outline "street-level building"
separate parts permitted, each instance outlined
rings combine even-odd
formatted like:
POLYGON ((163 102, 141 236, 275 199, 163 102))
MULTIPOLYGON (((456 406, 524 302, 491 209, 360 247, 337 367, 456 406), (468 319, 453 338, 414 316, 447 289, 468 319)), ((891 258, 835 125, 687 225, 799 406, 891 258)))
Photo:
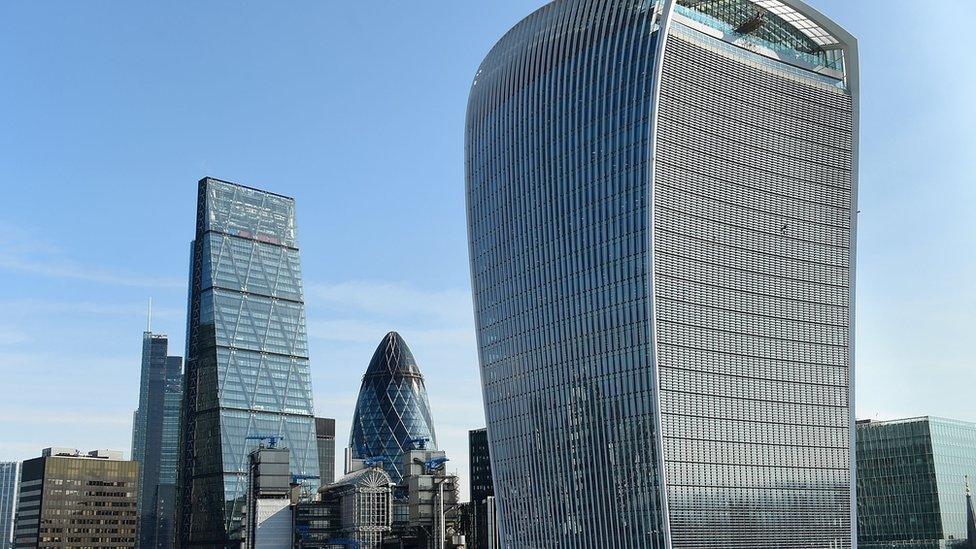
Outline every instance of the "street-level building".
POLYGON ((857 41, 838 25, 801 0, 553 0, 525 18, 500 39, 478 69, 471 87, 466 129, 466 192, 473 296, 492 469, 503 547, 741 549, 796 547, 853 548, 856 538, 853 481, 853 356, 858 117, 857 41))
POLYGON ((74 448, 47 448, 40 457, 28 460, 22 464, 14 539, 14 547, 19 549, 130 548, 137 546, 139 462, 122 460, 122 451, 98 450, 83 454, 74 448))

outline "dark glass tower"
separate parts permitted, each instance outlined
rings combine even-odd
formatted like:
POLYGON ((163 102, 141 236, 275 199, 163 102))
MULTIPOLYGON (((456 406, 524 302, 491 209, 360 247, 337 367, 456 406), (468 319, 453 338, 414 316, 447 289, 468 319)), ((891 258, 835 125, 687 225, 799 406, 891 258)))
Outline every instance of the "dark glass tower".
POLYGON ((469 542, 472 549, 495 549, 496 544, 489 543, 493 538, 489 533, 489 528, 494 529, 496 517, 494 513, 489 513, 489 498, 494 496, 493 483, 487 429, 469 430, 469 467, 470 497, 473 529, 472 538, 469 542))
POLYGON ((364 375, 353 419, 350 441, 351 456, 356 459, 385 458, 384 465, 394 484, 398 484, 403 478, 402 459, 404 451, 412 448, 410 440, 428 439, 426 443, 428 449, 435 450, 437 446, 427 395, 422 374, 409 348, 397 332, 389 332, 383 339, 377 348, 364 375))
MULTIPOLYGON (((241 514, 246 493, 248 456, 260 443, 254 437, 279 436, 290 450, 292 474, 315 476, 318 466, 303 297, 295 219, 294 199, 206 177, 199 184, 196 234, 192 249, 185 388, 182 413, 179 512, 180 547, 237 547, 240 543, 241 514)), ((319 483, 309 480, 313 491, 319 483)))
POLYGON ((175 546, 175 504, 174 500, 179 437, 179 420, 182 391, 182 357, 168 355, 168 336, 153 333, 147 330, 143 335, 139 406, 134 414, 132 452, 132 460, 140 462, 139 525, 140 547, 146 549, 167 549, 175 546))
POLYGON ((319 418, 315 418, 316 434, 319 468, 319 480, 321 485, 332 484, 335 480, 335 419, 329 418, 319 418))
POLYGON ((515 26, 497 43, 479 68, 471 88, 466 131, 467 206, 473 293, 492 468, 504 547, 750 549, 797 547, 851 548, 854 543, 852 468, 854 243, 856 219, 857 41, 838 26, 799 0, 553 0, 515 26))

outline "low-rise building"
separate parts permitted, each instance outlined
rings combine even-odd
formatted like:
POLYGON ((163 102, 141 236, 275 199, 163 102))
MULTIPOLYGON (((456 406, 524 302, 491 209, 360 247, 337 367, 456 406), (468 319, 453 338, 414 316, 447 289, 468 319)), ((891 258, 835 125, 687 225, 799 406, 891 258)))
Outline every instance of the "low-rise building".
POLYGON ((334 506, 338 509, 339 519, 339 535, 331 539, 334 545, 340 541, 351 540, 358 544, 359 549, 379 549, 391 530, 392 516, 392 488, 390 478, 383 466, 370 466, 348 473, 333 484, 320 488, 320 501, 327 506, 334 506))
POLYGON ((84 454, 73 448, 49 448, 42 451, 42 457, 27 460, 22 464, 14 539, 14 547, 38 549, 101 548, 129 548, 137 546, 139 462, 122 460, 122 451, 98 450, 84 454))
POLYGON ((445 466, 448 460, 444 451, 420 449, 408 450, 404 455, 401 470, 405 473, 401 485, 405 493, 409 519, 409 529, 404 537, 412 536, 416 541, 415 547, 422 549, 451 549, 465 546, 465 539, 461 532, 458 478, 454 475, 448 474, 445 466))

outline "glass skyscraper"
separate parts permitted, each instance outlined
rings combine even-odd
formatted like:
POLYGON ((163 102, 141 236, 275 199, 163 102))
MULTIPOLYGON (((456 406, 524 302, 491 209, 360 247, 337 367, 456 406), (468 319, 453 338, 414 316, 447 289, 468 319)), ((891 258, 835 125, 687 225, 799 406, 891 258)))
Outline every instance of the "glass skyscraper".
MULTIPOLYGON (((192 245, 185 382, 182 416, 179 494, 179 547, 238 547, 241 535, 241 515, 246 494, 248 455, 261 442, 253 437, 272 436, 283 438, 279 445, 290 448, 292 474, 316 476, 318 465, 294 199, 208 177, 199 182, 196 235, 192 245)), ((314 491, 317 481, 306 481, 314 491)))
POLYGON ((0 549, 12 549, 12 544, 15 512, 17 504, 17 493, 19 464, 15 462, 0 462, 0 549))
POLYGON ((335 419, 316 417, 315 421, 319 470, 319 481, 321 485, 327 485, 335 482, 335 419))
POLYGON ((380 458, 394 485, 399 484, 404 474, 402 462, 404 451, 414 448, 415 444, 426 444, 427 449, 436 450, 437 446, 428 399, 423 377, 411 351, 401 336, 395 332, 388 332, 378 346, 364 375, 354 414, 349 446, 351 455, 354 459, 380 458))
POLYGON ((179 436, 179 423, 182 392, 182 357, 168 355, 168 337, 148 330, 143 335, 139 406, 134 415, 132 449, 132 460, 140 462, 139 523, 139 546, 144 549, 167 549, 175 546, 175 491, 179 436))
POLYGON ((857 424, 857 464, 858 548, 863 549, 886 549, 892 547, 944 548, 966 547, 968 533, 967 478, 972 482, 976 481, 976 423, 933 417, 920 417, 889 421, 862 421, 857 424))
POLYGON ((854 266, 857 170, 857 51, 855 38, 801 1, 791 0, 553 0, 515 26, 490 50, 471 86, 466 132, 467 206, 473 291, 492 470, 504 547, 752 549, 791 547, 852 548, 855 537, 852 459, 854 266))

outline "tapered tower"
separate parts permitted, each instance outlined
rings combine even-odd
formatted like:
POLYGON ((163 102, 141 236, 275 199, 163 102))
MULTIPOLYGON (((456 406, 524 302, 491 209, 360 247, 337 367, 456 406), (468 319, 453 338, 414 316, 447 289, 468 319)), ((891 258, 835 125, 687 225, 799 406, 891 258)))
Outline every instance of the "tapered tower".
POLYGON ((437 444, 424 379, 411 351, 401 336, 395 332, 388 332, 378 346, 364 375, 354 415, 349 446, 351 457, 355 459, 377 458, 383 461, 386 470, 395 484, 399 483, 403 477, 402 462, 404 451, 411 449, 416 445, 425 444, 428 449, 437 450, 437 444))
MULTIPOLYGON (((290 452, 290 470, 297 476, 317 476, 318 464, 307 342, 304 298, 299 258, 294 199, 208 177, 199 182, 196 236, 192 244, 185 381, 181 419, 179 487, 179 547, 239 547, 247 485, 248 455, 258 446, 260 437, 277 437, 290 452)), ((313 491, 318 481, 307 481, 313 491)))

